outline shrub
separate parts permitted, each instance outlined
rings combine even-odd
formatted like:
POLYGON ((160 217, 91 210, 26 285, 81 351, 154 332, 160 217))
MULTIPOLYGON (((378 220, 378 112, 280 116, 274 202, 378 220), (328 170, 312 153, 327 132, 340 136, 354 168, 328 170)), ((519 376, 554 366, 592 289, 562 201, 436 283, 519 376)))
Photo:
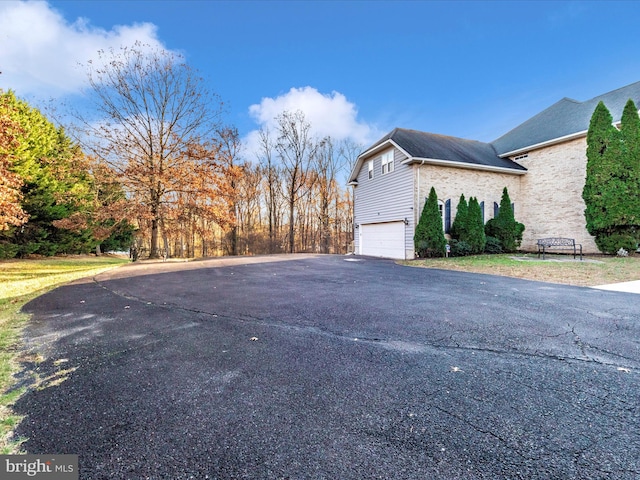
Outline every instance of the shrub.
POLYGON ((438 206, 437 194, 432 186, 427 200, 422 211, 414 236, 414 243, 419 257, 442 257, 446 255, 446 240, 443 229, 442 220, 438 206))
POLYGON ((503 253, 502 245, 499 239, 495 237, 487 235, 486 238, 485 249, 485 253, 490 254, 499 254, 503 253))
POLYGON ((475 197, 471 197, 469 201, 467 215, 467 221, 466 236, 459 240, 463 240, 470 245, 472 252, 478 254, 483 252, 485 247, 486 239, 480 205, 475 197))
POLYGON ((463 193, 458 203, 454 220, 450 230, 450 234, 452 238, 457 239, 464 239, 466 235, 467 224, 468 205, 463 193))
POLYGON ((603 253, 612 254, 616 254, 621 248, 631 253, 635 252, 638 248, 638 243, 633 232, 617 232, 606 235, 599 235, 595 237, 595 241, 598 247, 603 253))
POLYGON ((15 258, 18 254, 20 249, 18 245, 13 244, 9 243, 0 243, 0 259, 10 259, 15 258))
POLYGON ((451 253, 450 253, 452 257, 458 257, 467 256, 473 254, 472 247, 467 242, 459 240, 453 239, 449 242, 451 249, 451 253))
POLYGON ((502 194, 498 215, 494 218, 489 220, 485 226, 485 232, 487 236, 491 236, 497 238, 500 242, 503 251, 508 253, 516 251, 522 242, 522 238, 525 228, 524 224, 520 223, 515 220, 514 214, 507 188, 505 187, 502 194))

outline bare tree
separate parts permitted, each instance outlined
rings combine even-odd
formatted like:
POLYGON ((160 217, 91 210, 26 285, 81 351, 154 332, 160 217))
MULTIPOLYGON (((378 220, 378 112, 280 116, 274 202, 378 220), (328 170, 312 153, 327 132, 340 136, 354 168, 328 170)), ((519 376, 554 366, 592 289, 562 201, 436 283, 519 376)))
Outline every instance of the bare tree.
POLYGON ((319 142, 314 158, 314 167, 317 180, 318 200, 319 204, 320 250, 323 253, 329 253, 331 241, 330 220, 330 204, 336 198, 338 193, 337 189, 336 174, 339 168, 338 157, 335 153, 333 142, 330 137, 326 137, 319 142))
POLYGON ((288 205, 289 217, 288 252, 293 253, 295 249, 295 209, 300 195, 303 191, 303 187, 308 186, 309 167, 313 154, 314 146, 310 134, 311 126, 306 120, 302 111, 291 112, 285 111, 277 117, 278 127, 278 140, 276 148, 281 161, 286 183, 285 188, 285 194, 288 205))
POLYGON ((137 43, 134 47, 100 52, 100 66, 89 65, 89 81, 96 110, 104 117, 96 121, 81 115, 85 129, 84 144, 100 159, 112 167, 120 176, 121 180, 133 199, 142 205, 150 222, 150 256, 156 259, 159 255, 158 238, 163 216, 163 206, 170 194, 193 189, 184 182, 193 181, 193 172, 206 173, 211 161, 189 155, 188 151, 208 138, 220 127, 221 103, 216 95, 210 93, 204 86, 202 79, 176 54, 137 43), (194 163, 198 164, 198 169, 191 168, 194 163))
POLYGON ((259 160, 264 176, 267 215, 268 219, 268 233, 269 237, 268 244, 268 249, 269 253, 275 253, 277 242, 279 226, 279 198, 281 195, 281 183, 280 185, 281 169, 275 163, 273 157, 275 146, 268 129, 263 129, 259 131, 260 139, 260 155, 259 160))
MULTIPOLYGON (((220 161, 229 169, 240 171, 244 170, 244 165, 240 163, 240 157, 242 146, 237 128, 226 127, 217 131, 219 146, 220 161)), ((229 196, 228 200, 230 216, 234 219, 228 237, 229 244, 228 251, 230 255, 238 255, 238 224, 237 220, 239 215, 238 208, 240 191, 238 183, 236 179, 236 175, 231 175, 229 179, 229 196)))

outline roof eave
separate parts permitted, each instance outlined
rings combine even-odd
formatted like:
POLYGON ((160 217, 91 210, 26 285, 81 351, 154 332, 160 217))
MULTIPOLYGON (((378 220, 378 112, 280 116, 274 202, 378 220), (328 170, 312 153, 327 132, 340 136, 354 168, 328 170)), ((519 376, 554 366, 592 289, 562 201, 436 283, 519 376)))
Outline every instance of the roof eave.
POLYGON ((502 167, 468 163, 446 160, 427 158, 411 157, 401 163, 406 165, 415 163, 435 165, 442 166, 446 166, 454 168, 460 168, 493 172, 498 173, 503 173, 515 175, 523 175, 527 173, 526 169, 521 170, 502 167))
MULTIPOLYGON (((524 147, 508 152, 498 155, 502 158, 518 155, 533 150, 561 143, 583 137, 587 137, 588 130, 584 130, 577 132, 560 137, 536 144, 524 147)), ((621 122, 619 119, 611 124, 617 128, 620 128, 621 122)))
POLYGON ((574 133, 560 137, 536 144, 529 145, 521 148, 500 154, 498 155, 502 158, 505 158, 525 153, 529 151, 534 150, 561 143, 586 136, 587 134, 587 130, 574 133))

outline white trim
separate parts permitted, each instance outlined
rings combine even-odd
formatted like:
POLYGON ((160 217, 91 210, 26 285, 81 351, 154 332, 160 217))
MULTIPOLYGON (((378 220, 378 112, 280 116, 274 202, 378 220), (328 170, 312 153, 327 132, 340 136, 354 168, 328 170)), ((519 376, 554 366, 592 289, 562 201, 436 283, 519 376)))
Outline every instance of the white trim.
POLYGON ((393 172, 395 163, 394 154, 395 153, 393 149, 390 149, 381 154, 381 168, 382 176, 393 172))
MULTIPOLYGON (((585 136, 587 136, 588 130, 582 130, 584 131, 577 132, 543 142, 515 150, 499 155, 502 158, 509 157, 532 150, 537 149, 575 139, 585 136)), ((611 124, 618 129, 621 125, 621 121, 616 121, 611 124)))
POLYGON ((395 142, 391 139, 387 139, 387 140, 376 146, 360 154, 357 158, 356 163, 348 178, 350 182, 356 180, 362 166, 366 157, 379 152, 389 147, 390 145, 397 149, 406 157, 410 157, 410 155, 395 142))
POLYGON ((402 164, 409 164, 418 162, 422 165, 427 164, 452 167, 453 168, 460 168, 495 172, 500 173, 506 173, 516 175, 523 175, 527 173, 527 170, 517 170, 503 167, 499 167, 475 164, 445 160, 426 158, 420 158, 412 157, 400 163, 402 164))
POLYGON ((536 144, 528 146, 498 155, 502 158, 505 158, 513 156, 536 149, 542 148, 571 140, 582 137, 587 135, 587 130, 578 132, 561 137, 560 137, 536 144))
POLYGON ((405 156, 410 157, 410 155, 395 142, 391 139, 387 139, 382 143, 360 154, 358 158, 365 157, 378 152, 387 148, 389 144, 392 145, 403 153, 405 156))

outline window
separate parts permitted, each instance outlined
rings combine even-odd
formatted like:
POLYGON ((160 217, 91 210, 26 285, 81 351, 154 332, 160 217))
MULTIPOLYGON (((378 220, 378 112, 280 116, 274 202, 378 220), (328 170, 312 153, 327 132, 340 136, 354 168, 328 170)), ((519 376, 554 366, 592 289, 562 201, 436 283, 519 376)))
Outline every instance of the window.
POLYGON ((383 153, 381 162, 382 164, 382 173, 383 175, 394 171, 394 161, 393 154, 394 154, 393 150, 383 153))
POLYGON ((371 179, 373 178, 373 160, 372 160, 368 162, 368 178, 371 179))

